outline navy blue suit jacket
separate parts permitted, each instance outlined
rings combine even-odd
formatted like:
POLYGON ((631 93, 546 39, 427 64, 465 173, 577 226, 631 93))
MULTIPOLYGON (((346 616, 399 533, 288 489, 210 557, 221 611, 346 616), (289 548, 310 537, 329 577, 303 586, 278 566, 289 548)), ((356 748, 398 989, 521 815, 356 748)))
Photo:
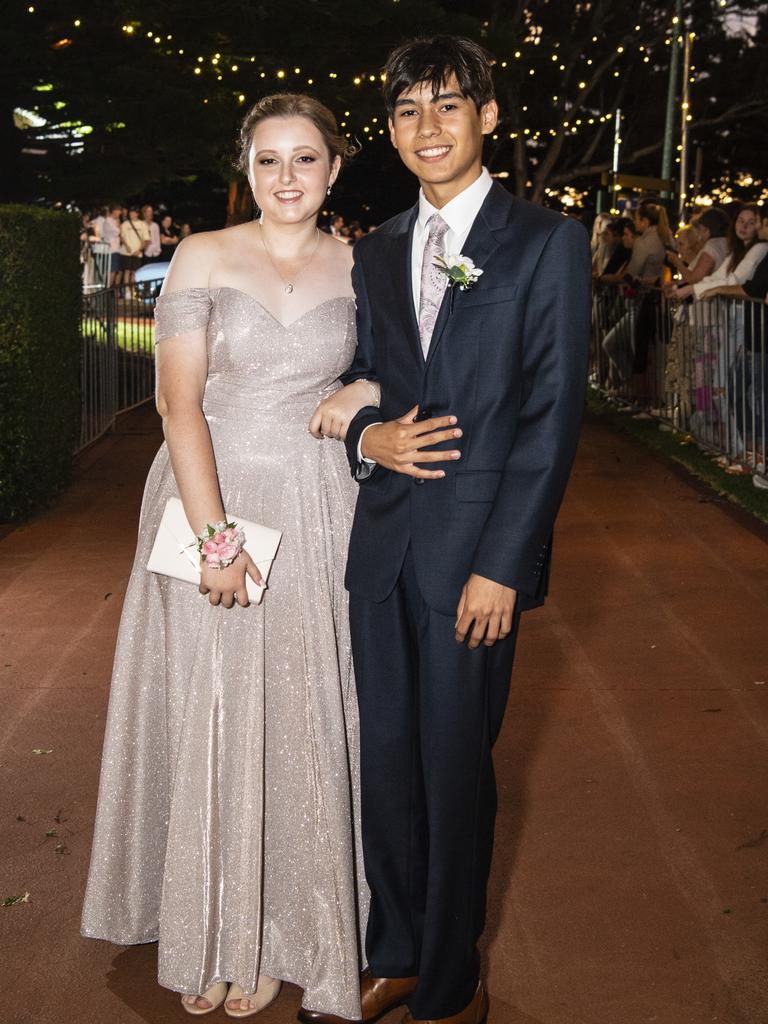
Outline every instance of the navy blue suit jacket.
POLYGON ((541 604, 546 593, 553 527, 574 458, 584 400, 590 324, 590 254, 586 230, 574 220, 513 197, 494 182, 471 229, 462 251, 484 272, 476 284, 466 291, 446 289, 426 361, 421 349, 411 283, 411 242, 418 206, 392 219, 354 245, 353 280, 357 303, 358 345, 355 360, 343 382, 366 377, 382 383, 381 410, 366 407, 352 420, 346 441, 352 472, 360 484, 346 574, 348 591, 379 603, 393 590, 410 544, 421 592, 431 608, 448 615, 455 614, 462 587, 473 572, 517 590, 522 609, 541 604), (439 464, 447 473, 443 479, 424 481, 358 462, 357 447, 361 432, 370 423, 397 418, 417 404, 435 416, 456 414, 463 438, 436 447, 462 449, 462 459, 439 464))

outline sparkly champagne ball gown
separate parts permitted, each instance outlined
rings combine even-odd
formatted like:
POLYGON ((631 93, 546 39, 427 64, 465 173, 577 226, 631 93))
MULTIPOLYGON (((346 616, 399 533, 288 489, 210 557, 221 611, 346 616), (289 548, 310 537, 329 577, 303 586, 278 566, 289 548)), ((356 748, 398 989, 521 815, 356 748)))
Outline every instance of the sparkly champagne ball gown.
POLYGON ((343 575, 356 491, 341 442, 314 440, 306 426, 319 400, 334 392, 355 351, 355 308, 351 295, 332 296, 284 326, 254 296, 234 288, 186 288, 160 297, 156 313, 156 340, 205 331, 209 367, 204 400, 225 510, 284 531, 262 605, 245 608, 212 607, 195 586, 151 574, 145 566, 167 498, 178 493, 165 444, 161 447, 146 481, 136 558, 126 596, 112 682, 92 858, 83 918, 83 934, 121 944, 159 942, 159 981, 178 992, 201 993, 222 979, 254 992, 260 972, 304 988, 303 1006, 353 1019, 360 1017, 358 977, 367 903, 359 838, 358 727, 343 575))

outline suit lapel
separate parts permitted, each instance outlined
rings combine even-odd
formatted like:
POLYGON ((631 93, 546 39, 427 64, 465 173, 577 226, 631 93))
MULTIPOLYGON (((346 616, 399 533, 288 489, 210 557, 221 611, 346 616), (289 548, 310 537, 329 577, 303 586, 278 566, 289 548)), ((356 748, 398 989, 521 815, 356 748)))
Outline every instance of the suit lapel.
MULTIPOLYGON (((493 233, 493 226, 502 226, 506 219, 510 198, 500 186, 494 185, 489 192, 473 224, 463 249, 463 254, 471 259, 479 269, 483 269, 492 257, 499 245, 493 233)), ((455 295, 451 296, 451 285, 446 288, 436 322, 426 360, 426 367, 430 364, 440 344, 443 334, 452 314, 453 309, 461 303, 463 293, 455 285, 455 295)))
POLYGON ((413 301, 412 274, 412 240, 418 212, 418 205, 410 211, 403 230, 395 239, 394 266, 395 290, 402 319, 405 327, 408 346, 422 372, 425 364, 421 346, 417 317, 413 301))

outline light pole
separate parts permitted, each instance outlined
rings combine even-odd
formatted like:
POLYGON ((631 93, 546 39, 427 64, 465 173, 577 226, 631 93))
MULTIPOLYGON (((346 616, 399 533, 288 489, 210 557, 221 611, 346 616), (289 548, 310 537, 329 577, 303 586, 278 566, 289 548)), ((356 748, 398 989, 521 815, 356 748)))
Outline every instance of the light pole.
POLYGON ((683 82, 681 100, 681 137, 680 160, 679 211, 679 220, 682 225, 688 200, 689 126, 691 117, 690 108, 690 77, 691 49, 694 37, 694 32, 686 32, 685 37, 683 67, 683 82))
MULTIPOLYGON (((663 151, 662 159, 661 178, 668 181, 672 175, 672 163, 674 147, 674 134, 675 106, 679 59, 679 47, 678 38, 682 22, 683 0, 676 0, 675 9, 675 14, 672 21, 672 33, 670 41, 671 52, 670 57, 663 151)), ((669 192, 665 190, 662 195, 668 198, 669 192)))

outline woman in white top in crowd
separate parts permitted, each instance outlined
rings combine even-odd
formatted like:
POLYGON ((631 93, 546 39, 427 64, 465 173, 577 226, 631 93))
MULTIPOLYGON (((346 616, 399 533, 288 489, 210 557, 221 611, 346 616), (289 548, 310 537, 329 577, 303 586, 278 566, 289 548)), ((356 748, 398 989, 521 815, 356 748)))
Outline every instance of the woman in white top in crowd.
POLYGON ((713 273, 692 284, 679 288, 676 293, 676 298, 686 298, 691 295, 698 299, 710 298, 713 291, 722 285, 741 285, 752 277, 757 266, 768 250, 768 243, 759 240, 758 233, 761 227, 761 209, 755 204, 744 205, 735 220, 730 232, 729 255, 713 273))

